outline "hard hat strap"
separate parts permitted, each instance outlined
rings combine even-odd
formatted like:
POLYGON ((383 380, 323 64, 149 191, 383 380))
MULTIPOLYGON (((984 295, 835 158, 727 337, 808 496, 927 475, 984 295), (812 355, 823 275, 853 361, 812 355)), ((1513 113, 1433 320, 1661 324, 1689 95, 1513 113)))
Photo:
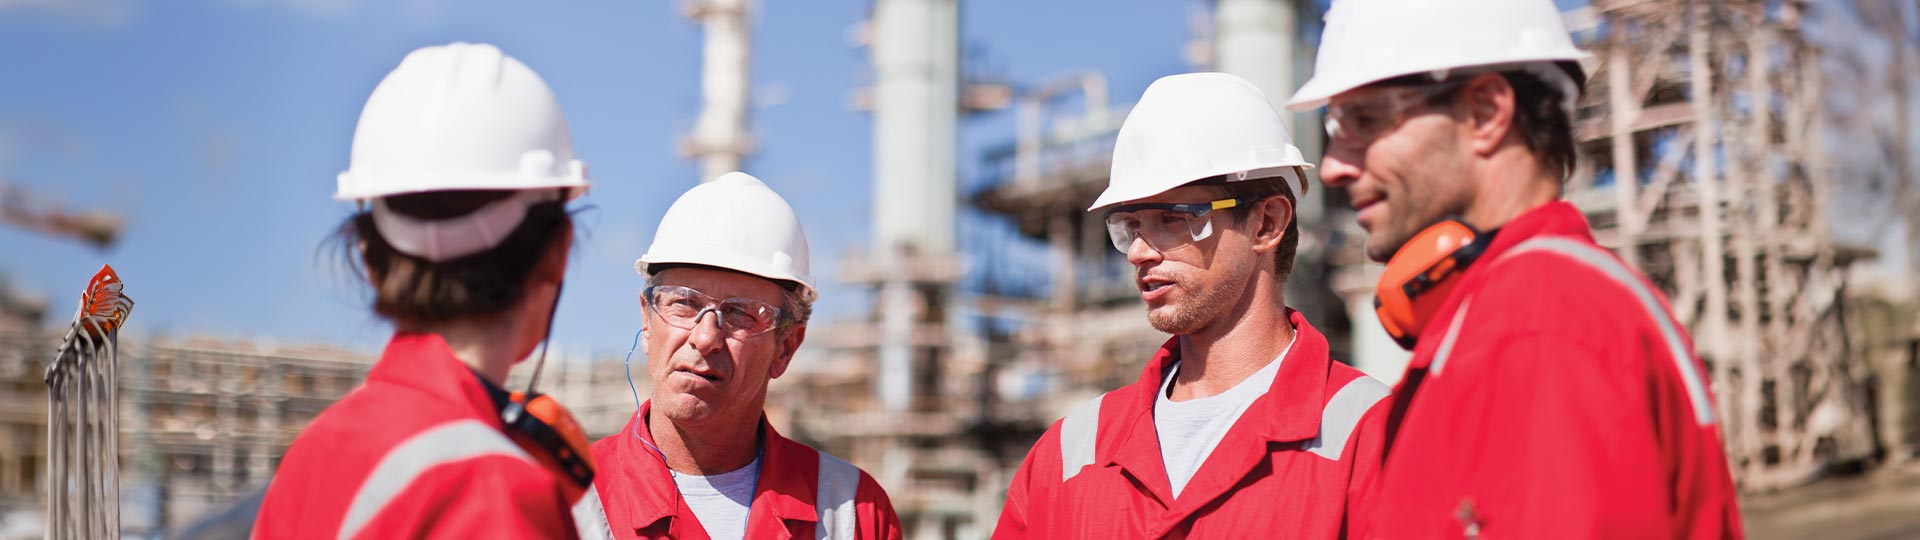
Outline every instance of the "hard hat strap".
POLYGON ((519 190, 513 195, 490 203, 468 214, 444 220, 425 220, 404 215, 392 210, 383 198, 373 199, 370 211, 375 227, 383 240, 400 252, 434 262, 442 262, 479 253, 497 246, 521 224, 529 208, 536 204, 561 200, 561 190, 553 189, 519 190))

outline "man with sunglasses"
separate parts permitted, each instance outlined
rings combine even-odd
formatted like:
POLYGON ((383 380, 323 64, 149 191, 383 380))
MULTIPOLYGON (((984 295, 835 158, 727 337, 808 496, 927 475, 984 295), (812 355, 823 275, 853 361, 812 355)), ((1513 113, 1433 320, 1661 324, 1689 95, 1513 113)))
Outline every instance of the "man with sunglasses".
POLYGON ((1359 535, 1367 490, 1379 462, 1387 386, 1329 358, 1327 340, 1285 303, 1283 292, 1298 243, 1294 198, 1305 191, 1305 161, 1267 98, 1248 81, 1219 72, 1164 77, 1151 85, 1125 121, 1115 144, 1109 187, 1089 209, 1102 213, 1114 245, 1133 264, 1149 323, 1173 337, 1151 356, 1137 381, 1081 406, 1046 432, 1030 451, 1011 484, 994 539, 1199 538, 1331 539, 1359 535))
MULTIPOLYGON (((1587 56, 1573 45, 1551 0, 1336 0, 1328 13, 1315 73, 1289 103, 1295 110, 1327 105, 1328 149, 1322 163, 1322 181, 1350 196, 1372 260, 1389 263, 1378 294, 1382 324, 1415 353, 1393 398, 1387 450, 1370 530, 1374 538, 1734 538, 1742 536, 1734 489, 1715 423, 1715 408, 1702 367, 1664 297, 1642 276, 1599 245, 1581 211, 1559 197, 1575 162, 1574 108, 1585 74, 1578 62, 1587 56)), ((1616 181, 1638 181, 1632 172, 1621 172, 1616 181)))
POLYGON ((594 493, 574 508, 575 519, 586 538, 670 538, 686 540, 764 538, 900 539, 902 532, 887 495, 869 475, 843 460, 780 436, 766 420, 763 410, 769 381, 782 376, 804 338, 815 292, 808 278, 808 243, 788 202, 756 178, 736 171, 688 190, 666 213, 647 252, 635 264, 647 283, 640 297, 644 351, 653 394, 623 430, 594 444, 592 453, 600 468, 594 493))

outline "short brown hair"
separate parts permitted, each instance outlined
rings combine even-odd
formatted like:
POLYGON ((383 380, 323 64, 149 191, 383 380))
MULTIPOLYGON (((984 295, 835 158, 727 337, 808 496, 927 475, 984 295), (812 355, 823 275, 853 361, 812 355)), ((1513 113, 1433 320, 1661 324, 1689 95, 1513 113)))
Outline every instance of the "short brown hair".
MULTIPOLYGON (((561 200, 530 205, 522 222, 495 247, 482 252, 436 263, 398 251, 379 234, 370 212, 362 210, 347 218, 337 231, 351 272, 374 284, 373 311, 382 318, 399 323, 434 323, 503 313, 523 300, 529 278, 558 242, 572 233, 572 220, 561 200)), ((460 190, 401 195, 385 198, 384 203, 392 212, 418 219, 436 220, 465 215, 489 203, 512 196, 513 190, 460 190)))
MULTIPOLYGON (((1543 172, 1551 173, 1563 182, 1571 176, 1577 165, 1578 153, 1574 139, 1572 111, 1562 105, 1580 96, 1569 96, 1534 72, 1517 69, 1504 69, 1496 72, 1514 91, 1514 118, 1512 129, 1516 131, 1522 144, 1535 158, 1543 172)), ((1586 79, 1577 63, 1556 62, 1551 69, 1557 69, 1571 79, 1576 95, 1586 79)), ((1456 99, 1462 87, 1456 87, 1429 97, 1430 106, 1443 106, 1456 99)), ((1438 82, 1429 75, 1421 74, 1392 79, 1382 84, 1430 84, 1438 82)))
MULTIPOLYGON (((1286 199, 1295 210, 1286 228, 1284 236, 1274 254, 1274 272, 1278 282, 1285 283, 1292 271, 1297 253, 1300 235, 1299 228, 1298 202, 1296 196, 1288 186, 1286 178, 1281 176, 1213 184, 1219 196, 1237 198, 1247 201, 1228 209, 1234 225, 1240 225, 1252 214, 1257 202, 1277 195, 1286 199)), ((1304 181, 1304 171, 1296 166, 1292 172, 1304 181)))

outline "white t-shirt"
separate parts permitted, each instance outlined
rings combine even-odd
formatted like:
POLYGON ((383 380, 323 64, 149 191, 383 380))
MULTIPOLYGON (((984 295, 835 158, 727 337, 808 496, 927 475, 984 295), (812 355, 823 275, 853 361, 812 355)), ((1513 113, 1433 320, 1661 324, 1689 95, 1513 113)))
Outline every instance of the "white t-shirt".
POLYGON ((1177 379, 1180 364, 1176 363, 1163 380, 1155 402, 1153 414, 1164 466, 1174 496, 1178 497, 1198 469, 1231 428, 1255 400, 1267 393, 1276 377, 1281 362, 1292 345, 1291 340, 1286 348, 1268 364, 1228 390, 1216 395, 1176 402, 1168 398, 1172 382, 1177 379))
POLYGON ((707 476, 702 476, 674 473, 673 477, 678 490, 709 536, 716 540, 743 539, 750 508, 760 469, 760 457, 756 456, 754 460, 744 467, 728 472, 707 476))

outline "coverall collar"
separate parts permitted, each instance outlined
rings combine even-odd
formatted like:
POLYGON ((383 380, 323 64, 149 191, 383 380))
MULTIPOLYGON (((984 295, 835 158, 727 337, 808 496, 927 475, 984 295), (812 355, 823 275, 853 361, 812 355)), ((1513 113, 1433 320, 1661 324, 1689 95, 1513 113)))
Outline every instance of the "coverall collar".
POLYGON ((1179 358, 1179 336, 1168 340, 1149 361, 1137 381, 1109 396, 1106 402, 1121 408, 1117 417, 1123 429, 1116 430, 1113 451, 1098 462, 1105 466, 1118 466, 1146 487, 1151 494, 1173 512, 1192 512, 1230 491, 1239 481, 1267 461, 1274 444, 1297 446, 1318 437, 1323 406, 1334 389, 1327 382, 1332 369, 1326 338, 1311 326, 1301 313, 1289 309, 1289 318, 1297 332, 1267 393, 1255 400, 1200 468, 1183 491, 1178 505, 1173 502, 1152 413, 1160 383, 1179 358))
MULTIPOLYGON (((609 485, 619 486, 619 492, 601 496, 601 503, 608 513, 636 517, 631 522, 640 530, 666 530, 675 538, 704 538, 704 531, 698 525, 694 514, 680 495, 671 473, 648 429, 648 414, 652 404, 649 399, 615 438, 615 459, 603 460, 600 465, 609 485)), ((772 426, 763 415, 760 421, 762 437, 762 467, 750 508, 747 529, 749 536, 771 530, 781 531, 780 538, 791 538, 793 529, 786 522, 815 523, 818 519, 814 504, 815 481, 805 473, 817 469, 817 454, 782 436, 772 426)), ((639 531, 614 531, 618 535, 633 534, 639 531)))

